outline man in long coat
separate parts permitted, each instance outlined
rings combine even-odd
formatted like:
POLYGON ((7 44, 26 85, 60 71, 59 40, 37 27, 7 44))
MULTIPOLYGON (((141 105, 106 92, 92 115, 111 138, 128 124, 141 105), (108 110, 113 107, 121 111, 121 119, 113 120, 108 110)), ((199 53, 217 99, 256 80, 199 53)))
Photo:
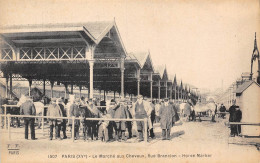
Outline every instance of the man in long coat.
MULTIPOLYGON (((127 105, 125 105, 125 100, 122 98, 120 101, 120 105, 115 111, 114 118, 117 119, 127 119, 129 116, 127 108, 127 105)), ((125 136, 126 125, 126 121, 115 121, 116 123, 116 130, 117 134, 116 135, 116 139, 117 141, 121 141, 122 138, 125 142, 127 139, 125 136), (118 137, 121 135, 121 138, 118 137)))
POLYGON ((173 105, 169 104, 169 102, 168 98, 165 98, 164 101, 164 105, 163 103, 160 109, 159 114, 161 119, 160 120, 160 125, 162 129, 162 140, 170 140, 170 136, 171 128, 173 125, 173 118, 175 115, 176 114, 174 110, 173 105))
MULTIPOLYGON (((228 111, 230 113, 229 122, 235 122, 236 120, 236 108, 239 106, 236 106, 236 102, 234 99, 232 102, 232 107, 231 105, 228 111)), ((230 125, 230 129, 231 131, 230 136, 233 137, 234 137, 237 132, 236 133, 237 129, 236 125, 230 125)))

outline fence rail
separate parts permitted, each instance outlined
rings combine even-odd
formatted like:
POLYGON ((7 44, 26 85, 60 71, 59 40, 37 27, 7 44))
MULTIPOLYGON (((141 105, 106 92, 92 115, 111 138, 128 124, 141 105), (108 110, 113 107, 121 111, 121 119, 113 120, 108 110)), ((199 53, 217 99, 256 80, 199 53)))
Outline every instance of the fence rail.
MULTIPOLYGON (((11 108, 9 109, 13 108, 17 108, 20 106, 16 105, 9 105, 3 104, 5 105, 1 105, 4 107, 4 112, 5 118, 4 116, 5 120, 4 120, 7 124, 7 117, 6 119, 7 112, 7 108, 11 108)), ((104 108, 107 106, 95 106, 98 108, 104 108)), ((45 105, 44 107, 45 108, 43 109, 48 108, 49 105, 45 105)), ((44 110, 42 110, 42 113, 44 113, 44 110)), ((5 127, 6 130, 6 125, 4 125, 5 127)))
POLYGON ((247 125, 260 126, 260 123, 246 122, 227 122, 224 124, 229 125, 247 125))
MULTIPOLYGON (((8 137, 10 141, 11 139, 11 126, 10 128, 11 117, 29 118, 40 118, 45 119, 43 118, 52 119, 71 119, 72 121, 72 141, 74 142, 75 123, 75 120, 94 120, 101 121, 99 120, 110 121, 143 121, 144 123, 144 140, 146 144, 148 140, 148 136, 146 131, 148 130, 148 122, 147 118, 141 119, 128 119, 110 118, 79 118, 72 116, 74 117, 61 117, 45 116, 41 116, 23 115, 13 115, 9 114, 5 115, 1 114, 0 117, 0 121, 2 124, 2 117, 5 117, 4 125, 6 130, 6 121, 7 119, 8 133, 8 137)), ((44 120, 42 120, 42 133, 44 133, 44 120)))

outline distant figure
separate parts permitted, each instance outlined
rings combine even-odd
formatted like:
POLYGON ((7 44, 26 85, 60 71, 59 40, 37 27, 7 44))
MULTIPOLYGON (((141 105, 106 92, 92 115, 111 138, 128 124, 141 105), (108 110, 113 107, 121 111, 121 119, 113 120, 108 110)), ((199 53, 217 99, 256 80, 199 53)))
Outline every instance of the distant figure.
POLYGON ((222 103, 219 110, 221 113, 222 114, 220 114, 223 119, 225 119, 225 114, 224 114, 226 111, 226 107, 222 104, 224 103, 222 103))
MULTIPOLYGON (((26 99, 26 100, 20 107, 20 115, 31 115, 35 116, 36 115, 36 111, 35 107, 31 98, 27 96, 26 99)), ((36 140, 35 135, 35 131, 34 124, 35 118, 32 118, 24 117, 25 133, 25 139, 28 139, 28 126, 30 126, 31 136, 31 140, 36 140)))

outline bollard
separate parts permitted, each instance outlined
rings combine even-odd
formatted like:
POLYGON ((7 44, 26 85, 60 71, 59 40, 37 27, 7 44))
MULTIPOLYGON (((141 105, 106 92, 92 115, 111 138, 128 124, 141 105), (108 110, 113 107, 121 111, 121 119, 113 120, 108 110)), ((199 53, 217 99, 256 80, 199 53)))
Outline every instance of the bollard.
POLYGON ((74 139, 75 125, 75 116, 72 116, 72 140, 74 143, 74 139))
POLYGON ((10 141, 11 139, 11 134, 10 130, 11 130, 10 124, 11 120, 10 114, 7 115, 8 119, 8 137, 10 141))
POLYGON ((144 140, 146 144, 148 139, 147 130, 148 132, 147 124, 148 120, 147 122, 147 118, 144 118, 144 140))
POLYGON ((7 114, 6 105, 4 105, 4 116, 5 114, 4 121, 4 125, 5 129, 7 129, 6 124, 7 126, 7 117, 5 116, 7 116, 6 112, 7 114))

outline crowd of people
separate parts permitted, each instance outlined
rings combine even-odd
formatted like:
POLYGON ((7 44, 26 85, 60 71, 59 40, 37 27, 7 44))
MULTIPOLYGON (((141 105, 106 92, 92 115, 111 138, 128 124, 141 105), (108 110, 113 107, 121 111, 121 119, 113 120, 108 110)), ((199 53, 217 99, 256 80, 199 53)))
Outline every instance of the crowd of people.
MULTIPOLYGON (((144 140, 144 132, 147 132, 148 137, 155 138, 153 127, 154 122, 159 122, 162 130, 162 140, 170 140, 170 131, 175 122, 179 120, 178 114, 174 104, 167 98, 161 101, 152 101, 147 99, 140 95, 139 95, 136 102, 132 102, 129 98, 120 98, 117 101, 113 99, 102 104, 103 106, 97 105, 96 99, 80 98, 70 98, 67 102, 62 98, 51 98, 46 111, 44 113, 44 100, 33 102, 33 98, 29 96, 25 96, 23 100, 18 101, 11 103, 19 107, 15 107, 17 114, 24 115, 38 115, 36 116, 46 115, 47 120, 49 127, 49 140, 57 139, 58 140, 67 139, 67 132, 72 132, 72 117, 76 118, 74 122, 74 139, 76 140, 80 139, 80 133, 82 130, 83 140, 86 141, 93 141, 100 140, 105 142, 118 141, 126 141, 134 136, 137 136, 139 142, 144 140), (145 125, 143 119, 147 118, 147 131, 145 131, 145 125), (142 121, 134 121, 129 119, 142 119, 142 121), (86 119, 87 118, 99 118, 94 120, 86 119)), ((36 140, 35 133, 35 125, 40 130, 43 118, 13 118, 11 125, 18 127, 21 125, 20 120, 23 119, 25 130, 25 139, 28 139, 28 128, 30 128, 31 134, 31 140, 36 140)), ((11 109, 7 109, 9 114, 15 113, 10 111, 11 109)))
MULTIPOLYGON (((58 118, 46 118, 49 126, 49 140, 57 139, 60 140, 68 138, 67 133, 72 131, 72 117, 79 118, 74 120, 74 140, 80 139, 80 132, 82 131, 84 141, 93 141, 100 140, 105 142, 118 141, 126 141, 134 136, 137 136, 139 142, 144 140, 144 131, 151 138, 155 138, 153 127, 153 123, 159 123, 162 130, 162 140, 169 140, 171 129, 175 122, 180 120, 178 112, 179 112, 177 105, 167 98, 161 101, 156 100, 154 101, 149 100, 140 95, 139 95, 136 102, 132 102, 129 98, 119 98, 119 100, 115 100, 113 99, 105 102, 103 101, 98 103, 97 99, 89 99, 84 97, 78 98, 71 98, 68 100, 64 100, 64 98, 51 98, 49 102, 46 98, 35 101, 31 96, 25 96, 18 101, 18 99, 6 100, 8 99, 1 99, 1 104, 15 105, 19 106, 7 109, 7 114, 20 115, 35 115, 40 116, 44 115, 48 117, 60 117, 58 118), (131 121, 130 119, 144 119, 147 118, 147 131, 144 130, 144 121, 131 121), (103 119, 89 120, 85 118, 101 118, 103 119), (128 119, 130 120, 121 120, 119 119, 128 119), (47 109, 43 108, 47 105, 47 109)), ((39 130, 42 126, 42 118, 23 118, 12 117, 10 125, 17 127, 21 126, 20 122, 22 118, 25 129, 25 139, 28 139, 28 128, 30 128, 31 136, 31 140, 36 140, 35 133, 35 125, 39 130)), ((232 105, 228 110, 222 103, 219 108, 221 118, 225 118, 227 111, 230 115, 229 118, 229 122, 240 122, 242 118, 242 113, 234 100, 232 105)), ((241 134, 241 125, 230 125, 231 135, 233 137, 241 134)), ((1 126, 3 129, 4 123, 4 118, 2 118, 1 126)), ((1 110, 1 114, 4 114, 4 110, 2 106, 1 110)))

